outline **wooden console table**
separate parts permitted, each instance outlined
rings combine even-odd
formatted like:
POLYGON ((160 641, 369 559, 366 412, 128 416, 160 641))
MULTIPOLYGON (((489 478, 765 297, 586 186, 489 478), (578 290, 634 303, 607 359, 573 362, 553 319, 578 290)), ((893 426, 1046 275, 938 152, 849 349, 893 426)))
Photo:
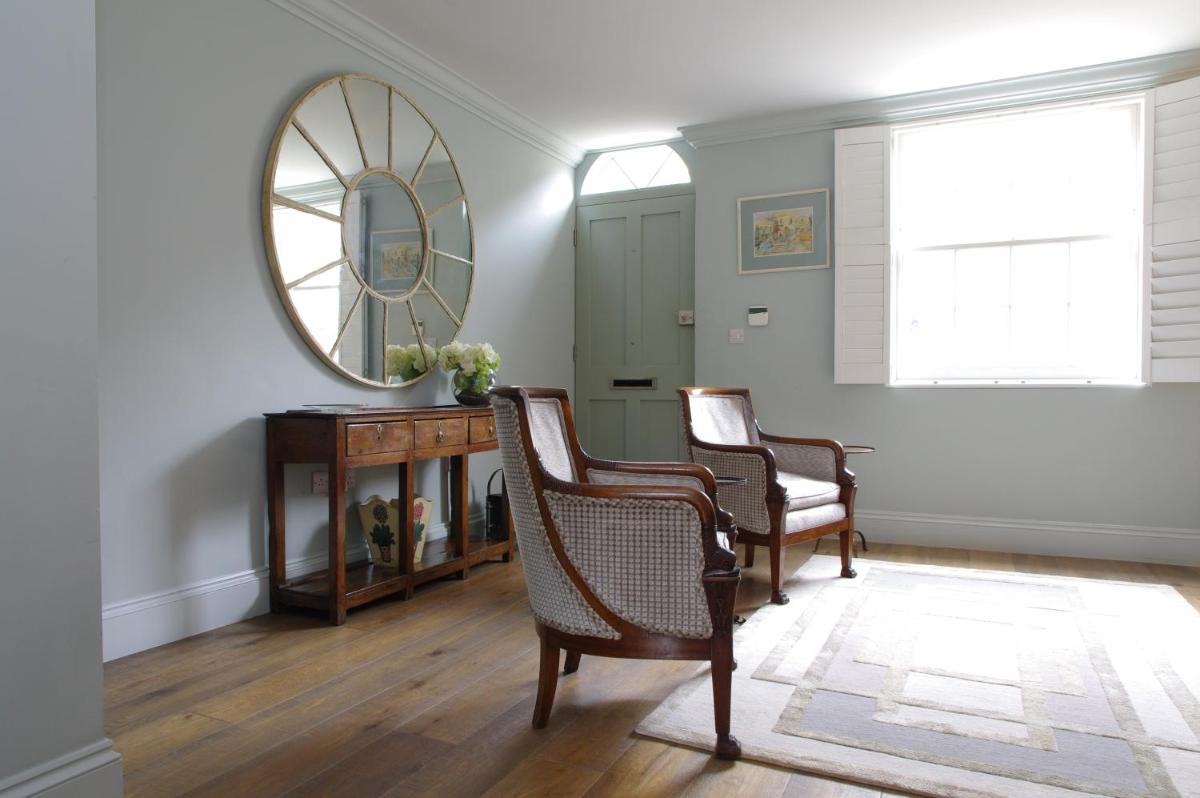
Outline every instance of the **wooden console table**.
POLYGON ((365 408, 346 413, 308 412, 268 413, 267 417, 267 466, 270 590, 272 612, 291 605, 325 611, 334 625, 345 623, 347 609, 398 592, 410 599, 415 585, 451 574, 466 578, 472 565, 497 557, 509 562, 514 548, 511 524, 504 512, 502 540, 487 540, 482 530, 472 532, 468 526, 468 454, 498 449, 492 409, 451 406, 412 408, 365 408), (398 464, 402 550, 407 553, 400 568, 387 568, 365 561, 345 562, 346 472, 350 468, 398 464), (328 467, 329 503, 329 568, 289 579, 285 571, 285 508, 284 465, 296 463, 321 463, 328 467), (427 542, 419 566, 413 567, 414 542, 412 504, 416 461, 447 457, 450 462, 450 522, 448 538, 427 542))

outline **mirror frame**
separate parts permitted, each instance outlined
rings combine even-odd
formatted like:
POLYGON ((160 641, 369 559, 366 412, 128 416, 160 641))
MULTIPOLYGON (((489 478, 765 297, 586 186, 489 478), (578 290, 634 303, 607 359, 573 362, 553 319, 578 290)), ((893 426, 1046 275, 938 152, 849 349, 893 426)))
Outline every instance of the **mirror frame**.
POLYGON ((422 324, 418 324, 410 298, 424 286, 455 325, 455 332, 446 343, 455 340, 465 323, 473 292, 476 263, 475 237, 468 196, 454 156, 440 131, 430 118, 410 97, 390 83, 366 73, 341 73, 317 82, 302 93, 292 104, 282 118, 271 141, 263 177, 261 213, 264 243, 272 278, 288 316, 306 344, 328 367, 356 383, 379 388, 393 388, 413 385, 433 373, 432 365, 418 377, 404 382, 389 382, 386 372, 387 322, 391 305, 404 304, 422 353, 425 345, 422 324), (384 302, 384 334, 380 348, 382 383, 351 371, 333 358, 342 338, 340 334, 332 349, 328 352, 316 341, 293 302, 278 257, 273 211, 276 206, 295 207, 295 201, 276 202, 274 180, 285 135, 292 126, 309 144, 345 189, 340 217, 342 257, 322 269, 345 263, 360 284, 360 297, 340 323, 343 329, 365 296, 384 302), (421 268, 411 287, 396 297, 385 297, 369 285, 361 270, 346 248, 345 209, 353 189, 370 174, 386 174, 404 190, 417 212, 422 244, 421 268), (430 210, 425 209, 416 190, 431 154, 440 142, 461 192, 471 260, 438 251, 430 246, 430 217, 456 202, 457 198, 430 210), (309 99, 333 83, 339 83, 346 102, 347 112, 365 165, 352 176, 340 172, 302 125, 296 123, 297 115, 309 99), (360 131, 346 85, 348 80, 368 80, 388 90, 388 165, 384 167, 368 165, 360 131), (395 107, 397 101, 406 102, 428 125, 432 133, 411 180, 394 170, 393 154, 395 107), (461 316, 456 316, 428 280, 431 262, 437 254, 468 263, 471 271, 461 316))

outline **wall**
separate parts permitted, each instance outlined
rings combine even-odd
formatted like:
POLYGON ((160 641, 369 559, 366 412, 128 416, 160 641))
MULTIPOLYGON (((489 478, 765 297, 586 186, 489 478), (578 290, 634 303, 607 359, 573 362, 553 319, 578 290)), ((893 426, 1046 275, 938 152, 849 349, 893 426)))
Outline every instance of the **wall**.
POLYGON ((0 615, 0 796, 117 796, 121 790, 120 760, 103 734, 100 626, 100 539, 97 413, 95 22, 92 0, 20 0, 4 5, 0 27, 0 69, 11 78, 0 84, 4 142, 0 162, 7 188, 0 196, 0 251, 7 277, 0 295, 0 362, 5 367, 0 399, 0 615))
MULTIPOLYGON (((259 219, 259 192, 269 139, 290 102, 312 83, 337 72, 364 71, 395 83, 431 116, 449 143, 462 172, 476 228, 478 269, 463 341, 488 340, 502 353, 505 382, 571 386, 573 328, 572 169, 282 10, 267 1, 108 0, 98 8, 100 223, 100 438, 106 659, 266 611, 263 413, 320 401, 410 405, 453 402, 447 377, 439 374, 409 389, 378 390, 355 386, 320 363, 293 329, 268 274, 259 219)), ((288 553, 295 567, 311 567, 323 555, 325 498, 306 495, 309 468, 289 468, 288 553)), ((393 470, 360 471, 356 495, 395 494, 393 470)), ((472 457, 473 511, 482 512, 483 482, 499 460, 489 453, 472 457)), ((421 474, 421 491, 442 498, 443 477, 432 463, 421 474)))
POLYGON ((736 197, 833 185, 833 132, 820 132, 699 148, 692 164, 697 193, 696 299, 697 383, 752 386, 756 410, 765 428, 787 434, 826 436, 878 446, 878 454, 853 456, 849 466, 859 474, 859 525, 875 538, 986 549, 1177 562, 1200 562, 1200 493, 1195 486, 1200 467, 1200 386, 1160 385, 1143 388, 1038 388, 1016 389, 913 388, 833 384, 833 270, 742 276, 736 274, 736 197), (754 303, 770 306, 770 326, 747 328, 746 307, 754 303), (731 327, 746 328, 746 344, 729 345, 726 335, 731 327))

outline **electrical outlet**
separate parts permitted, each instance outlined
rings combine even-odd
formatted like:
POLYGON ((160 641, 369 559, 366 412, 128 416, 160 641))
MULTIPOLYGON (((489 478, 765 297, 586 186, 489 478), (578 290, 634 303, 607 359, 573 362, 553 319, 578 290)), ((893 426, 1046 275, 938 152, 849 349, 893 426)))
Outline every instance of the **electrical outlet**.
MULTIPOLYGON (((327 471, 313 471, 311 474, 311 483, 310 492, 314 495, 328 495, 329 484, 327 471)), ((354 469, 346 470, 345 487, 347 491, 354 487, 356 483, 354 469)))
POLYGON ((728 342, 731 344, 744 344, 745 340, 745 330, 742 328, 729 328, 728 342))

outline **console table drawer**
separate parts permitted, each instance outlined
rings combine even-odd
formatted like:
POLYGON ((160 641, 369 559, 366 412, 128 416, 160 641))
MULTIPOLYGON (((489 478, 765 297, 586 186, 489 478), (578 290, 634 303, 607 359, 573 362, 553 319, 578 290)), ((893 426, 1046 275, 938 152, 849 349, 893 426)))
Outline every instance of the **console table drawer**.
POLYGON ((402 451, 412 448, 413 438, 413 430, 409 421, 372 424, 350 424, 346 426, 346 444, 347 456, 355 456, 379 453, 402 451))
POLYGON ((463 417, 432 420, 419 420, 415 422, 415 444, 417 449, 423 449, 462 445, 467 442, 467 419, 463 417))
POLYGON ((487 417, 474 417, 470 419, 469 433, 471 443, 478 443, 490 441, 496 438, 495 422, 494 417, 489 416, 487 417))

